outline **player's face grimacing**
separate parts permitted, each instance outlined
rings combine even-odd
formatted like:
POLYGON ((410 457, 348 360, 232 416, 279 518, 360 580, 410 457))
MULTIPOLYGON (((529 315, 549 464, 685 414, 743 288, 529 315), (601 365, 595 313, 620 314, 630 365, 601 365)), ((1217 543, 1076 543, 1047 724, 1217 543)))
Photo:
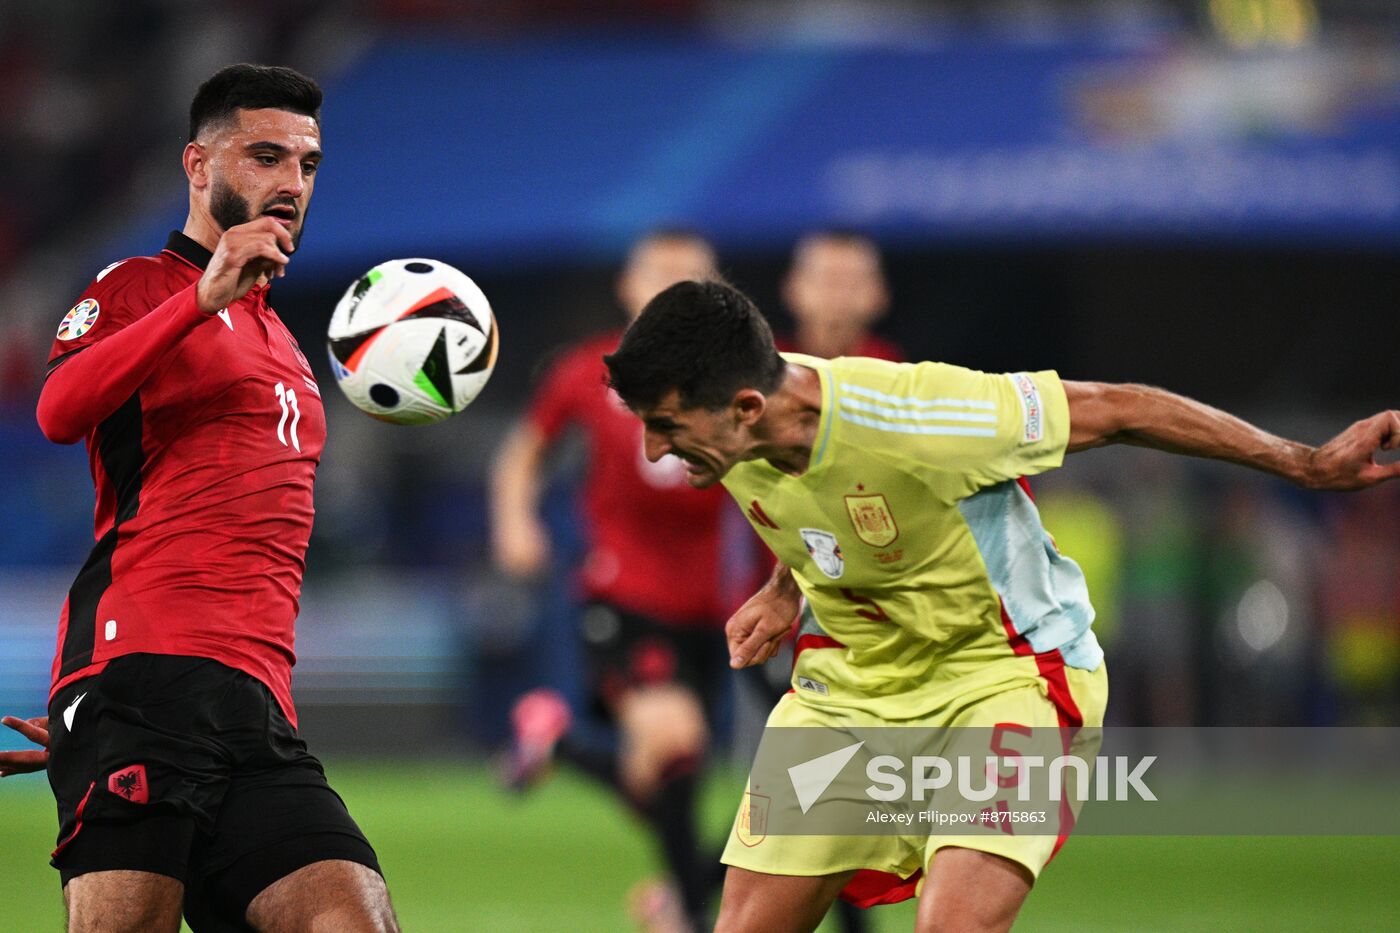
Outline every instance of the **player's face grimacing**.
POLYGON ((655 463, 668 454, 678 457, 686 463, 687 483, 695 488, 705 488, 719 481, 740 460, 744 445, 743 427, 740 420, 731 408, 712 410, 702 407, 684 407, 680 404, 678 391, 672 389, 655 407, 635 409, 644 426, 644 448, 647 459, 655 463))
POLYGON ((312 117, 283 110, 269 108, 237 111, 234 117, 201 133, 200 144, 205 148, 210 168, 209 215, 225 230, 253 220, 255 216, 271 216, 291 232, 294 245, 299 245, 321 155, 319 128, 312 117))

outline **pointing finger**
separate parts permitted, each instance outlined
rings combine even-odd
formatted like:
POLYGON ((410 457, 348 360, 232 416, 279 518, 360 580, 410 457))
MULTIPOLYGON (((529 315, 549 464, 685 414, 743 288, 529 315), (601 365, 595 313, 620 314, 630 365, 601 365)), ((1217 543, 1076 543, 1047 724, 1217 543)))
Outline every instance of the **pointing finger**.
POLYGON ((36 722, 19 719, 15 717, 5 716, 0 723, 16 731, 34 743, 47 746, 49 735, 47 729, 39 727, 36 722))

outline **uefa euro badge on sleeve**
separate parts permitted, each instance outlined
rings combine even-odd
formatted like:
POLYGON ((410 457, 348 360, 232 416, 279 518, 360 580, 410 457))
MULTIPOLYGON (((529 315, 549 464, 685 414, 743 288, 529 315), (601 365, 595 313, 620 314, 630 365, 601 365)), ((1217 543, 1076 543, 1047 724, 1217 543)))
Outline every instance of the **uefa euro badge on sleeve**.
POLYGON ((66 341, 77 339, 89 331, 99 316, 99 302, 95 299, 89 298, 81 301, 68 312, 63 319, 57 332, 57 340, 66 341))
POLYGON ((840 545, 835 535, 824 530, 801 528, 800 534, 811 557, 823 574, 832 579, 840 578, 844 571, 844 559, 840 545))
POLYGON ((1043 410, 1039 392, 1034 381, 1028 373, 1009 374, 1018 392, 1022 409, 1024 429, 1021 444, 1040 442, 1044 438, 1043 410))

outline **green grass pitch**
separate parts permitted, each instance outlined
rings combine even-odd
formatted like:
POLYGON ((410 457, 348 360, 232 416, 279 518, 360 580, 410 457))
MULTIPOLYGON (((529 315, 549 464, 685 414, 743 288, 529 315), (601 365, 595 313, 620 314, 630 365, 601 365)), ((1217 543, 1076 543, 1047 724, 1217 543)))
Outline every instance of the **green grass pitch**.
MULTIPOLYGON (((329 775, 379 851, 405 931, 423 933, 470 931, 621 933, 631 929, 623 903, 631 884, 657 871, 656 859, 633 817, 602 791, 582 779, 564 773, 524 799, 499 792, 481 767, 454 763, 393 765, 332 762, 329 775)), ((1400 866, 1400 839, 1390 837, 1268 838, 1082 838, 1073 838, 1042 878, 1022 914, 1017 930, 1086 933, 1097 931, 1235 931, 1400 930, 1393 875, 1400 866)), ((46 864, 54 833, 52 804, 43 779, 30 776, 0 781, 0 929, 7 931, 61 930, 63 921, 56 874, 46 864)), ((732 773, 710 781, 706 818, 716 843, 727 825, 742 778, 732 773)), ((910 904, 873 910, 877 931, 910 931, 914 917, 910 904)))

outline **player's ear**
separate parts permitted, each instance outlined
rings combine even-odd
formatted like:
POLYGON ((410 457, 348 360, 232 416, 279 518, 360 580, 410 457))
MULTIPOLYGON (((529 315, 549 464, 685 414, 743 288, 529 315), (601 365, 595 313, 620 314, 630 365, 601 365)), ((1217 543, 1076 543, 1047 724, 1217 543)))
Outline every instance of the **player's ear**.
POLYGON ((734 397, 731 406, 739 423, 750 427, 761 418, 766 408, 766 397, 760 392, 754 389, 747 388, 739 390, 734 397))
POLYGON ((182 157, 184 169, 191 184, 199 190, 209 185, 209 167, 207 150, 197 141, 192 141, 187 144, 182 157))

